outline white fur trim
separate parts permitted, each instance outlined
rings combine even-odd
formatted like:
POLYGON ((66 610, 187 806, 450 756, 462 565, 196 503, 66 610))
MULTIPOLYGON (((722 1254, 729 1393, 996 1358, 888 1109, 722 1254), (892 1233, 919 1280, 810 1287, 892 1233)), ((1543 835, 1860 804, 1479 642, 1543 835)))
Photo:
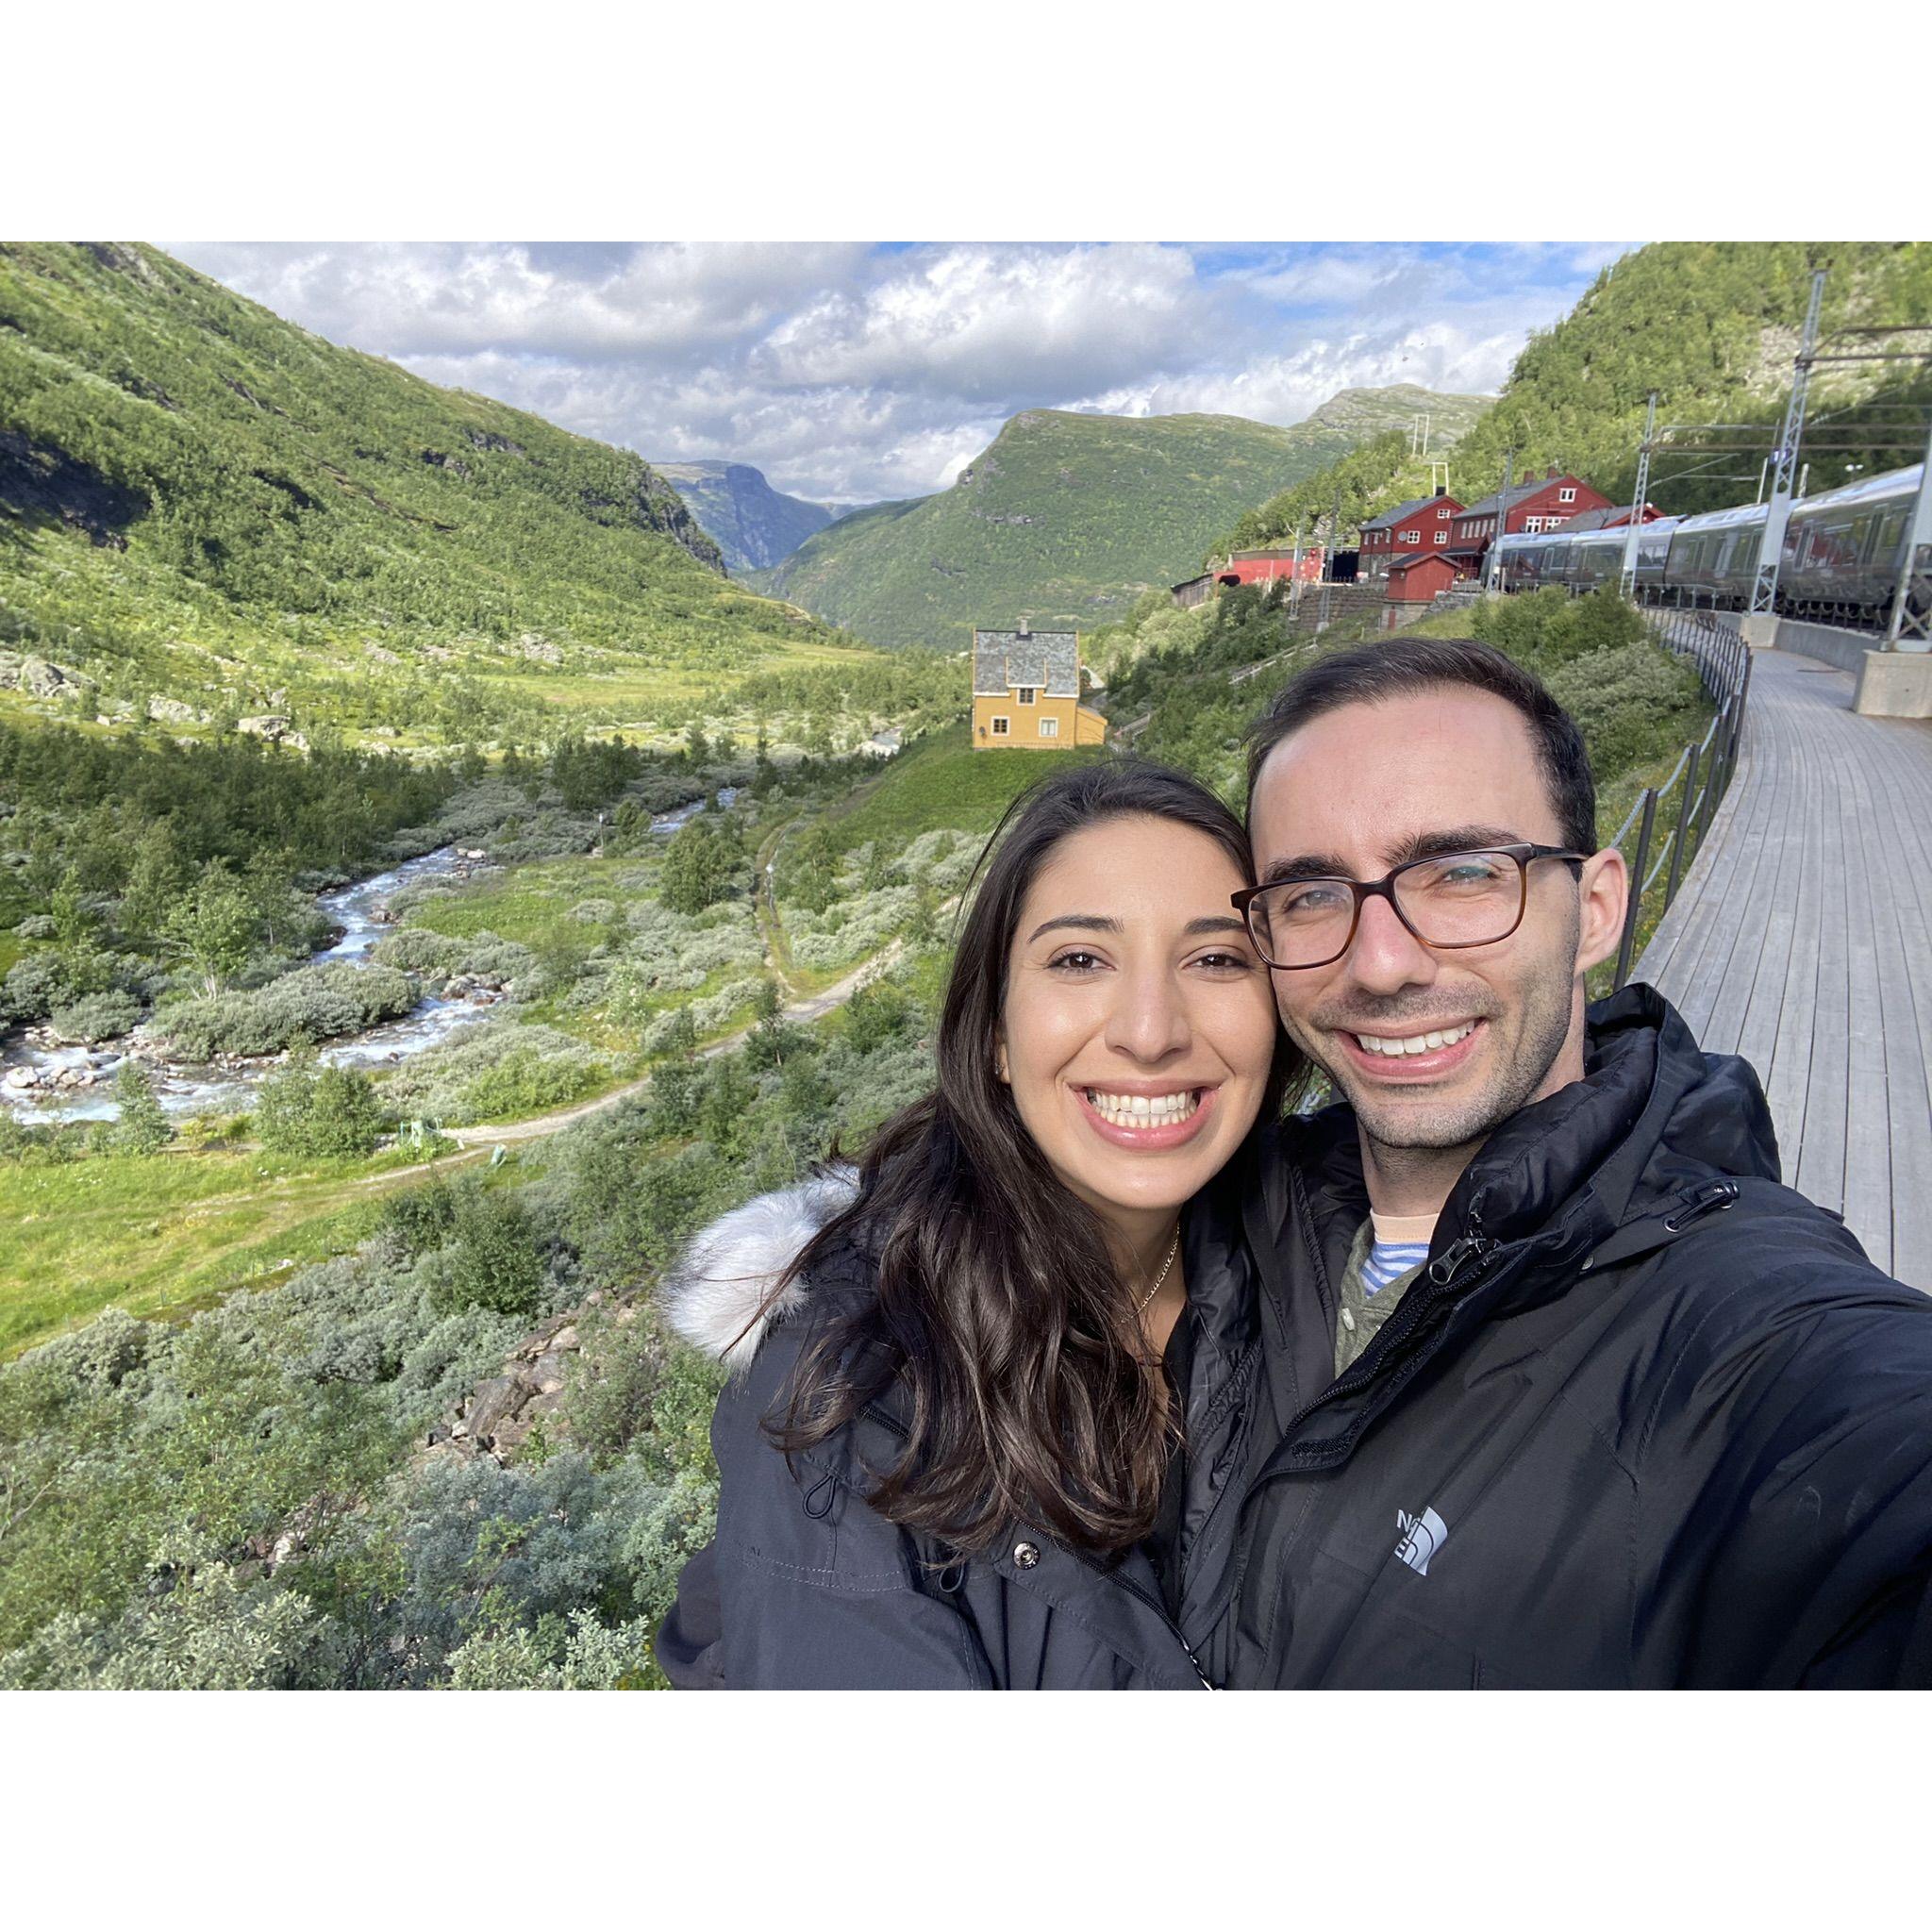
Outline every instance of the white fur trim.
POLYGON ((693 1239, 666 1279, 659 1299, 672 1327, 692 1345, 724 1361, 735 1374, 747 1367, 770 1328, 802 1305, 808 1290, 795 1278, 771 1307, 764 1307, 775 1283, 807 1242, 856 1196, 857 1170, 842 1165, 794 1188, 762 1195, 721 1217, 693 1239))

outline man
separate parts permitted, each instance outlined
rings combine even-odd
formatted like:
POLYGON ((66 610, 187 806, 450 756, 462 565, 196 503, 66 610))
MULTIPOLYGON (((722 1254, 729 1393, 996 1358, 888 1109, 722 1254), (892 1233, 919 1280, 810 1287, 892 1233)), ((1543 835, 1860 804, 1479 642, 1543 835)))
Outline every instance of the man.
POLYGON ((1743 1060, 1702 1054, 1675 1011, 1641 985, 1585 1011, 1585 974, 1616 949, 1629 888, 1622 855, 1596 847, 1593 782, 1578 731, 1534 677, 1476 643, 1403 640, 1327 657, 1289 685, 1251 736, 1249 808, 1259 888, 1241 896, 1289 1033, 1326 1073, 1344 1104, 1284 1125, 1251 1175, 1247 1215, 1271 1369, 1240 1482, 1233 1594, 1213 1642, 1222 1680, 1236 1686, 1848 1686, 1932 1680, 1932 1301, 1880 1274, 1836 1219, 1778 1184, 1774 1134, 1757 1078, 1743 1060))

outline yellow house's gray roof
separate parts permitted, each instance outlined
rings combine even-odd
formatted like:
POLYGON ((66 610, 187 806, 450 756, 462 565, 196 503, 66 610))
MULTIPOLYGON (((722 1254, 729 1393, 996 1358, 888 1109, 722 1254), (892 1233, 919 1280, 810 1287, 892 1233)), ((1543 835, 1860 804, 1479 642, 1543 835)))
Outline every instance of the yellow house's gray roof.
POLYGON ((1012 687, 1033 687, 1047 696, 1078 698, 1079 692, 1077 632, 974 629, 974 695, 1004 697, 1012 687))

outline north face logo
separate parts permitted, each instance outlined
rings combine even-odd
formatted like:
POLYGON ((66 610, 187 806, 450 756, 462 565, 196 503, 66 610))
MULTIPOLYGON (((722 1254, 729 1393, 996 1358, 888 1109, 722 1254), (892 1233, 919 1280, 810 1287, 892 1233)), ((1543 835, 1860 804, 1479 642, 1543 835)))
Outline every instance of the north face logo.
POLYGON ((1418 1574, 1425 1575, 1430 1558, 1440 1550, 1447 1536, 1447 1526, 1432 1508, 1425 1507, 1418 1518, 1398 1510, 1398 1524, 1403 1534, 1392 1554, 1418 1574))

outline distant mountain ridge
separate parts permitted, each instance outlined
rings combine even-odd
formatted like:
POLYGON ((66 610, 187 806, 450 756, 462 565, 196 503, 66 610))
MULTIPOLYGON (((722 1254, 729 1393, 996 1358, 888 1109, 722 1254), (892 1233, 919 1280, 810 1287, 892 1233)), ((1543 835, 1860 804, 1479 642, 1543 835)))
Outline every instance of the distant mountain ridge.
POLYGON ((653 468, 677 490, 706 532, 716 541, 728 569, 737 574, 777 566, 810 536, 848 512, 852 506, 824 505, 774 491, 759 469, 745 463, 718 460, 654 463, 653 468))
POLYGON ((1129 417, 1034 409, 1016 415, 944 492, 858 510, 812 535, 790 557, 752 581, 829 622, 856 629, 876 643, 958 646, 970 625, 1025 618, 1037 626, 1093 627, 1124 615, 1141 594, 1195 572, 1203 550, 1241 514, 1363 441, 1429 412, 1435 437, 1449 443, 1488 407, 1490 398, 1438 394, 1410 384, 1385 389, 1343 391, 1299 425, 1284 427, 1218 414, 1129 417))

